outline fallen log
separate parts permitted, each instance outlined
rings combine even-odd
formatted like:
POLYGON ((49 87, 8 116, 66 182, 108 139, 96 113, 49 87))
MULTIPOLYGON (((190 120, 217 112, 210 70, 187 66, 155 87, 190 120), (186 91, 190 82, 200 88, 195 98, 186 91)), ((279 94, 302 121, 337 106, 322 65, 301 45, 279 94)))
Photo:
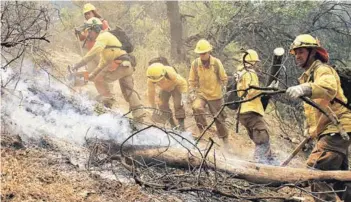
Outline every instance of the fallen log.
MULTIPOLYGON (((319 171, 302 168, 295 168, 283 167, 260 164, 252 163, 236 159, 231 159, 227 158, 225 159, 218 155, 214 161, 213 155, 213 151, 211 151, 206 159, 208 168, 214 169, 233 174, 240 179, 244 179, 250 182, 262 184, 270 184, 273 186, 285 183, 294 183, 312 180, 351 181, 351 171, 319 171), (216 165, 212 163, 216 162, 216 165)), ((200 158, 200 154, 196 151, 192 151, 192 156, 186 149, 178 149, 170 148, 167 150, 152 149, 146 150, 138 150, 132 153, 129 153, 130 157, 137 159, 143 159, 143 161, 148 163, 164 161, 168 166, 188 169, 189 166, 196 167, 200 167, 202 159, 200 158)))

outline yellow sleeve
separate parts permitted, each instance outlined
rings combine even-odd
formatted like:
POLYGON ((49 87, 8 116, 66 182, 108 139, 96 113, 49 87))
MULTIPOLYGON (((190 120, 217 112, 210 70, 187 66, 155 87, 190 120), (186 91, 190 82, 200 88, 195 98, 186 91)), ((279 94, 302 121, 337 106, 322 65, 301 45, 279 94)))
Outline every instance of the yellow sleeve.
POLYGON ((82 60, 87 63, 87 62, 91 61, 94 57, 96 55, 101 53, 104 49, 106 45, 100 42, 96 41, 94 45, 90 51, 84 56, 82 60))
POLYGON ((314 82, 310 84, 312 88, 312 94, 311 98, 313 99, 317 99, 319 98, 331 100, 336 96, 337 92, 337 81, 335 76, 332 71, 331 67, 325 66, 324 65, 319 67, 315 70, 314 82))
POLYGON ((198 79, 195 70, 196 72, 194 65, 196 60, 195 59, 192 63, 189 75, 189 79, 188 79, 190 87, 190 89, 194 89, 198 87, 198 79))
POLYGON ((95 56, 95 55, 99 54, 101 55, 99 63, 97 69, 96 67, 92 73, 91 72, 92 77, 96 76, 107 64, 106 60, 103 58, 101 54, 102 52, 105 48, 107 44, 108 40, 108 38, 104 35, 99 35, 96 39, 96 41, 94 45, 90 51, 83 57, 83 61, 88 62, 94 58, 95 56))
POLYGON ((181 93, 186 93, 188 89, 188 86, 186 80, 181 76, 179 74, 168 71, 167 72, 168 76, 170 80, 174 82, 179 90, 180 90, 181 93))
POLYGON ((156 91, 155 86, 155 84, 148 79, 147 81, 148 95, 149 105, 150 103, 151 107, 156 107, 155 98, 156 91))
POLYGON ((220 60, 217 60, 219 67, 219 76, 222 83, 222 85, 226 86, 228 81, 228 78, 225 70, 223 66, 223 65, 220 60))

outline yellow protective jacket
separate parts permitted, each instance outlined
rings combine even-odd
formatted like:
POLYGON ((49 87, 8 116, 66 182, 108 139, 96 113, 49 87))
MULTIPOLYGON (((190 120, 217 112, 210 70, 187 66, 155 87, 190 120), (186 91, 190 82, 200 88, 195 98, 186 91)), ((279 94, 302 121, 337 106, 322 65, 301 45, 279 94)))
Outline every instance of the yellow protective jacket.
POLYGON ((160 80, 161 81, 155 83, 153 82, 149 79, 147 80, 148 94, 148 99, 151 106, 155 106, 155 105, 156 84, 161 90, 165 91, 170 92, 174 90, 178 90, 181 93, 186 93, 188 89, 188 86, 186 80, 174 70, 174 68, 169 66, 165 66, 166 73, 164 78, 160 80))
MULTIPOLYGON (((315 60, 312 64, 310 68, 308 69, 300 76, 299 80, 300 84, 307 83, 312 87, 312 94, 311 99, 328 112, 328 113, 335 114, 341 123, 346 132, 351 132, 351 112, 346 108, 339 104, 335 102, 331 103, 330 101, 336 97, 346 103, 347 103, 347 99, 344 95, 341 86, 340 79, 337 73, 333 68, 326 64, 321 62, 320 60, 315 60), (311 76, 313 72, 313 82, 311 76)), ((304 104, 304 108, 306 119, 306 127, 309 133, 313 138, 321 134, 335 133, 339 133, 337 127, 323 114, 315 108, 305 103, 304 104)))
MULTIPOLYGON (((237 90, 243 90, 248 89, 250 85, 253 86, 259 86, 259 81, 258 77, 256 73, 253 69, 249 68, 245 68, 242 66, 238 68, 239 79, 237 83, 237 90)), ((258 97, 253 100, 248 102, 246 102, 241 104, 239 113, 242 114, 249 112, 255 112, 263 116, 264 115, 264 111, 262 103, 260 97, 258 97)), ((247 93, 245 97, 242 98, 245 100, 250 99, 255 96, 259 94, 260 92, 259 90, 251 89, 247 92, 247 93)), ((245 91, 238 91, 237 93, 239 97, 242 97, 245 93, 245 91)))
POLYGON ((220 60, 210 55, 210 64, 208 68, 203 66, 200 58, 195 59, 192 63, 188 81, 191 89, 195 89, 198 95, 208 100, 217 100, 222 98, 223 96, 222 92, 222 88, 226 86, 228 80, 226 72, 220 60), (214 66, 217 65, 217 67, 214 66))
POLYGON ((95 43, 88 53, 84 56, 82 60, 86 63, 90 61, 94 58, 95 55, 100 54, 100 60, 97 68, 93 70, 92 75, 96 75, 99 72, 116 58, 122 55, 126 54, 127 53, 119 48, 117 48, 122 46, 121 42, 117 39, 114 35, 107 31, 101 31, 97 38, 95 43))

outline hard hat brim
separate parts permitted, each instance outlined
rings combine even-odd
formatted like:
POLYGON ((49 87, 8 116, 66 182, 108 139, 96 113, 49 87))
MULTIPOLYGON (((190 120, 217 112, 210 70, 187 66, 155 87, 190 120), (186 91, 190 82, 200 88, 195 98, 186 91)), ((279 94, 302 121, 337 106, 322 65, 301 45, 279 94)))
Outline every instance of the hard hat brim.
POLYGON ((290 54, 295 55, 295 49, 302 48, 315 48, 317 51, 318 52, 320 53, 323 58, 324 56, 327 61, 329 58, 327 50, 322 47, 315 47, 317 46, 311 47, 312 46, 307 46, 305 47, 300 47, 294 48, 289 51, 290 54))
POLYGON ((86 10, 86 12, 85 10, 83 14, 87 13, 91 11, 94 11, 92 10, 86 10))
POLYGON ((206 53, 211 51, 213 49, 211 48, 203 50, 201 50, 195 49, 194 52, 198 54, 206 53))
POLYGON ((151 80, 150 81, 155 83, 158 82, 164 78, 164 76, 161 76, 161 77, 157 79, 153 79, 149 78, 147 78, 151 80))

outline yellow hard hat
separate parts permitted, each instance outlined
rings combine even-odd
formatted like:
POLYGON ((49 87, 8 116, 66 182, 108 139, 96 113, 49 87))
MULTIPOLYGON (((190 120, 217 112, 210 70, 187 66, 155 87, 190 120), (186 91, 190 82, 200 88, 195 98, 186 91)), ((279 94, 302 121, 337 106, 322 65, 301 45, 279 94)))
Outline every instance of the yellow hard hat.
POLYGON ((91 29, 95 30, 96 32, 100 32, 102 29, 102 25, 103 25, 101 20, 99 18, 93 17, 91 18, 85 22, 85 28, 86 30, 91 29))
POLYGON ((328 62, 329 58, 329 54, 328 54, 327 50, 322 47, 319 40, 308 34, 302 34, 298 36, 297 36, 293 42, 290 46, 290 54, 295 55, 295 49, 300 48, 315 48, 317 53, 322 57, 320 59, 324 62, 328 62))
POLYGON ((260 61, 258 54, 256 51, 252 49, 249 49, 244 53, 243 58, 243 62, 247 62, 252 64, 252 62, 256 62, 260 61))
POLYGON ((306 47, 304 48, 313 47, 320 47, 320 44, 318 39, 316 39, 310 35, 308 34, 304 34, 297 36, 293 42, 290 46, 290 53, 294 55, 295 53, 294 49, 301 48, 306 47))
POLYGON ((194 52, 199 54, 209 52, 212 50, 212 46, 207 40, 203 39, 199 40, 194 51, 194 52))
POLYGON ((163 64, 159 63, 153 63, 153 64, 149 66, 147 70, 147 74, 146 74, 148 78, 149 79, 153 82, 158 82, 162 79, 163 79, 166 73, 166 71, 163 64))
POLYGON ((90 3, 88 3, 84 5, 83 10, 83 14, 85 14, 87 12, 94 10, 96 10, 95 6, 90 3))

